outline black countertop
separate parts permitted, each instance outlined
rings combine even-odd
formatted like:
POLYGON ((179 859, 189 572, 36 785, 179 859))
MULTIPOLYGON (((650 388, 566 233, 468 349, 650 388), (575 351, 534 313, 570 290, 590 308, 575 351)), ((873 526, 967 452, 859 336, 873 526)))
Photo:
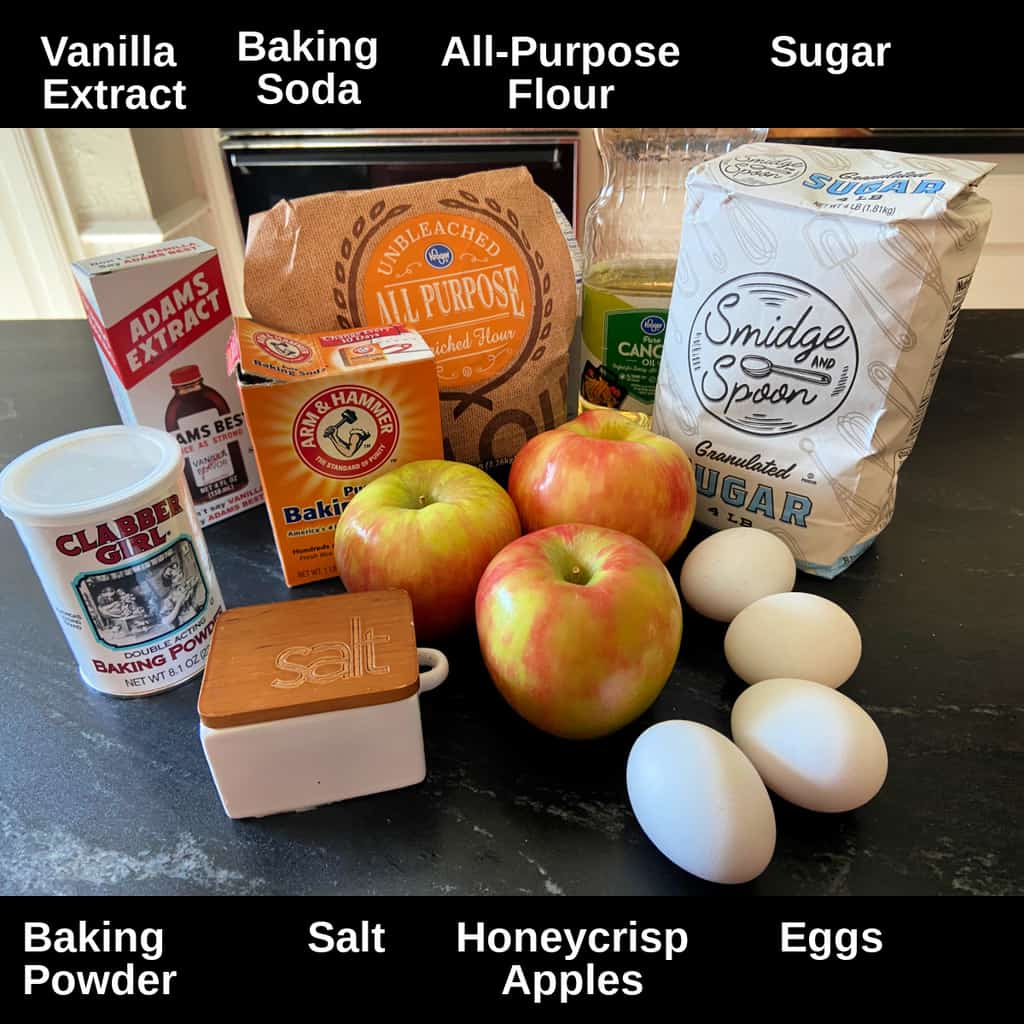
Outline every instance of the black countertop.
MULTIPOLYGON (((1019 462, 1024 440, 1024 312, 964 312, 917 447, 901 477, 895 520, 872 549, 835 582, 800 576, 797 588, 829 596, 850 611, 864 634, 864 659, 843 691, 866 707, 886 735, 890 775, 879 797, 857 812, 835 816, 811 814, 777 801, 778 843, 774 861, 756 882, 734 888, 709 885, 676 868, 647 841, 630 813, 625 790, 625 760, 632 741, 648 724, 667 718, 690 718, 727 732, 730 706, 742 687, 728 672, 721 649, 722 628, 687 612, 680 661, 659 700, 644 717, 608 740, 576 744, 547 737, 515 718, 488 681, 472 638, 448 645, 453 676, 422 701, 429 776, 421 786, 300 813, 237 823, 223 815, 197 736, 196 683, 157 697, 123 702, 86 689, 9 520, 0 523, 0 654, 4 666, 0 745, 0 891, 7 893, 98 894, 347 894, 892 895, 1024 893, 1024 729, 1022 590, 1024 567, 1024 489, 1019 462)), ((32 445, 66 431, 117 421, 112 402, 84 322, 7 323, 0 328, 0 457, 4 464, 32 445)), ((224 597, 230 606, 336 593, 337 581, 289 591, 282 581, 265 511, 257 509, 206 530, 224 597)))

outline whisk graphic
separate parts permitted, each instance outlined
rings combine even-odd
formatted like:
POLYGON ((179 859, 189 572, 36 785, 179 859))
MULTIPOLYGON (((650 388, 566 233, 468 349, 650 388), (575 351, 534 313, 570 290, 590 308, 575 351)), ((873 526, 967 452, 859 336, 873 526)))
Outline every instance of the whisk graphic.
POLYGON ((687 436, 693 436, 699 431, 698 419, 684 403, 683 394, 670 359, 661 363, 658 386, 660 395, 656 398, 655 419, 659 424, 666 421, 677 427, 687 436))
POLYGON ((796 539, 792 537, 790 533, 780 527, 768 528, 768 532, 772 534, 785 543, 793 555, 795 560, 799 562, 807 562, 809 561, 796 539))
POLYGON ((953 303, 943 284, 941 265, 925 233, 918 226, 905 221, 898 229, 889 224, 881 225, 879 231, 879 244, 886 253, 936 293, 947 308, 953 303))
POLYGON ((800 442, 801 450, 810 455, 818 469, 829 484, 838 504, 851 524, 862 531, 869 531, 880 517, 882 510, 879 506, 857 494, 832 475, 818 454, 812 439, 805 436, 800 442))
POLYGON ((838 415, 837 429, 840 436, 852 449, 866 461, 874 464, 891 476, 895 474, 895 456, 891 464, 885 453, 889 450, 889 446, 865 414, 858 412, 849 412, 838 415))

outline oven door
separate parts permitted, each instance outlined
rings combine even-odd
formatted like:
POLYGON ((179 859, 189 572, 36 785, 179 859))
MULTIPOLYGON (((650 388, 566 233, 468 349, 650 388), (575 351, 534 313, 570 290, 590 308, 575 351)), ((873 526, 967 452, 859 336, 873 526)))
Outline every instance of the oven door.
POLYGON ((301 135, 256 137, 228 132, 221 137, 243 230, 252 214, 267 210, 280 200, 331 191, 374 188, 519 165, 527 167, 537 185, 553 198, 575 229, 577 222, 577 138, 574 134, 465 136, 437 135, 400 137, 379 135, 309 137, 301 135))

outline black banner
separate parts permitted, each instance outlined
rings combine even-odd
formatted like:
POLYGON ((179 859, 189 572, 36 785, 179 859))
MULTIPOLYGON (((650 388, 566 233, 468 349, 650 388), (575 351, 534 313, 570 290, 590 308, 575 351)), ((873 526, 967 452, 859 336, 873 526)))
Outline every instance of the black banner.
POLYGON ((1010 941, 1009 926, 989 919, 979 901, 890 903, 868 900, 840 904, 809 900, 757 905, 700 901, 550 901, 544 904, 457 898, 422 904, 396 899, 156 901, 141 902, 39 899, 8 900, 3 951, 6 1006, 50 1007, 89 1002, 145 1009, 161 1004, 201 1007, 225 1003, 239 1009, 265 1007, 279 1002, 328 1005, 333 1001, 372 1007, 374 1014, 427 1002, 446 1012, 496 1008, 523 1011, 540 1008, 641 1010, 670 1005, 681 1011, 692 999, 716 993, 733 1007, 760 992, 766 1006, 786 991, 805 997, 821 985, 834 997, 853 982, 842 1001, 877 990, 872 983, 883 980, 947 984, 997 971, 1010 941))
POLYGON ((579 25, 558 27, 539 16, 512 22, 503 30, 487 32, 479 23, 398 14, 371 19, 348 12, 299 21, 236 14, 230 23, 214 25, 195 15, 154 19, 134 12, 130 18, 49 19, 10 28, 4 70, 8 111, 20 117, 80 125, 126 123, 193 124, 197 122, 368 125, 498 124, 505 127, 586 126, 617 120, 727 119, 741 112, 748 121, 822 121, 974 123, 997 120, 1015 35, 994 29, 957 35, 950 24, 893 29, 891 19, 847 22, 833 32, 805 17, 718 17, 693 30, 684 18, 649 18, 632 26, 626 17, 614 35, 579 14, 579 25))

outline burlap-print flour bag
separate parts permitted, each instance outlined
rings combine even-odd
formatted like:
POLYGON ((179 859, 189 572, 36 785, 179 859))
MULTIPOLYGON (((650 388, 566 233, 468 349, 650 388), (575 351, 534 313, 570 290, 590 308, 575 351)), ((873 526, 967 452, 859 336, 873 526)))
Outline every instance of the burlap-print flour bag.
POLYGON ((974 189, 994 165, 929 156, 756 143, 704 163, 690 172, 681 247, 655 401, 654 429, 675 439, 694 461, 698 494, 697 519, 710 527, 752 526, 772 531, 790 546, 802 570, 829 577, 837 575, 871 544, 893 515, 898 472, 915 443, 985 238, 992 208, 974 189))
POLYGON ((245 294, 251 317, 262 324, 298 332, 401 323, 421 333, 435 351, 447 457, 491 468, 508 463, 529 437, 565 422, 569 355, 576 322, 576 271, 549 197, 535 185, 524 167, 365 191, 336 192, 281 202, 250 223, 245 257, 245 294))

